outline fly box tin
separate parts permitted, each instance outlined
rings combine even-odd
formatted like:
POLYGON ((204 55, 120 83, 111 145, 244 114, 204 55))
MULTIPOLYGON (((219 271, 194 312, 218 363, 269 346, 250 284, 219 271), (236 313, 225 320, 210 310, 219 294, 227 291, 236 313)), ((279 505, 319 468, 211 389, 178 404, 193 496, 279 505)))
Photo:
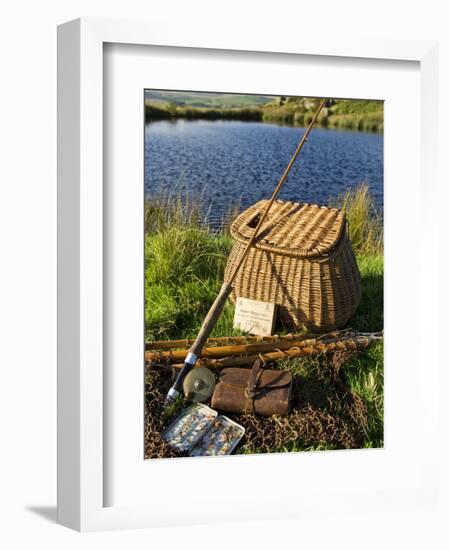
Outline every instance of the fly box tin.
POLYGON ((190 456, 219 456, 231 454, 245 433, 245 429, 240 425, 225 416, 221 415, 217 417, 212 426, 208 431, 189 453, 190 456))
POLYGON ((245 431, 243 427, 225 416, 218 416, 217 412, 203 404, 196 404, 189 407, 176 418, 163 433, 162 437, 169 445, 180 452, 187 453, 191 456, 216 456, 230 454, 243 436, 245 431))
MULTIPOLYGON (((347 231, 345 213, 338 208, 279 201, 274 202, 259 230, 258 234, 233 282, 232 300, 242 297, 276 304, 280 321, 284 327, 296 329, 305 328, 316 331, 328 331, 344 326, 354 314, 360 300, 361 291, 360 276, 347 231)), ((262 200, 240 214, 233 222, 230 229, 235 242, 229 257, 225 273, 225 284, 229 280, 269 202, 262 200)))
POLYGON ((195 445, 211 427, 218 413, 205 405, 201 404, 194 404, 181 413, 168 427, 162 434, 163 439, 173 448, 181 452, 189 452, 195 445))

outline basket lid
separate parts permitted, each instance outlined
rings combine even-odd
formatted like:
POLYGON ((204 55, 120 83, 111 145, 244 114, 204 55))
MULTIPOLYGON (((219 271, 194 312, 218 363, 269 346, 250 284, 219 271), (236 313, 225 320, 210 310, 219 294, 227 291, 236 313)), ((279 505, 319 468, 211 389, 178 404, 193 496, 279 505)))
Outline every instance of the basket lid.
MULTIPOLYGON (((330 253, 337 244, 344 231, 346 218, 343 210, 312 204, 302 204, 277 200, 273 204, 259 231, 254 244, 255 248, 295 257, 309 257, 322 256, 330 253)), ((233 222, 230 229, 233 239, 245 243, 251 238, 259 219, 267 205, 268 200, 261 200, 240 214, 233 222)))

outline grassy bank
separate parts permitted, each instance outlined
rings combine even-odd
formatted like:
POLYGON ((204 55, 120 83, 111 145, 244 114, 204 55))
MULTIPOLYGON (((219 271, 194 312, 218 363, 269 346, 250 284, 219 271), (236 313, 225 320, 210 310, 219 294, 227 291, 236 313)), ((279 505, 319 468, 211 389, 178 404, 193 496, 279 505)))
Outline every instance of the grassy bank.
MULTIPOLYGON (((190 120, 197 119, 216 120, 220 119, 229 120, 257 121, 272 122, 300 126, 306 126, 310 121, 319 101, 311 98, 288 98, 280 97, 268 103, 249 105, 245 107, 234 107, 226 103, 211 107, 200 107, 193 105, 177 104, 173 101, 168 102, 156 101, 149 99, 145 99, 145 114, 147 122, 166 119, 177 119, 181 118, 190 120)), ((383 103, 379 101, 345 100, 329 100, 328 106, 323 109, 316 125, 324 127, 379 132, 383 132, 383 103)))
POLYGON ((201 107, 179 106, 173 103, 153 103, 147 100, 145 103, 145 115, 147 121, 151 121, 167 119, 186 119, 191 120, 195 119, 214 120, 222 119, 229 120, 262 121, 260 108, 254 107, 245 107, 241 108, 233 107, 217 107, 219 108, 201 107))
MULTIPOLYGON (((364 100, 339 100, 329 99, 327 106, 321 111, 316 125, 324 127, 379 132, 383 132, 383 102, 364 100)), ((319 103, 318 99, 304 98, 280 98, 278 101, 261 106, 262 120, 267 121, 279 122, 302 126, 309 124, 319 103)))
MULTIPOLYGON (((194 207, 179 201, 162 201, 155 203, 148 203, 146 212, 145 283, 145 328, 147 340, 195 337, 204 317, 221 286, 226 261, 233 242, 228 233, 214 233, 202 225, 194 207)), ((346 362, 336 378, 334 366, 326 359, 299 359, 282 365, 297 374, 299 398, 310 415, 323 425, 340 423, 351 436, 348 440, 319 434, 310 438, 301 437, 274 447, 272 451, 361 447, 378 447, 383 445, 383 344, 379 343, 346 362)), ((378 331, 383 329, 383 255, 382 224, 373 211, 372 199, 365 185, 335 200, 345 207, 362 282, 362 300, 355 316, 348 325, 362 331, 378 331)), ((213 336, 226 336, 239 334, 232 328, 234 307, 228 302, 223 314, 213 332, 213 336)), ((265 452, 266 447, 247 443, 239 452, 265 452)))

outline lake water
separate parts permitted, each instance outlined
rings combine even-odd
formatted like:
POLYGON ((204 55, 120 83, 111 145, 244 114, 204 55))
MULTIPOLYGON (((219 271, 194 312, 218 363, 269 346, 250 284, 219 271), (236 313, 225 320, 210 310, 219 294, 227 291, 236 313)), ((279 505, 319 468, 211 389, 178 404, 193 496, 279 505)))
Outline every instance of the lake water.
MULTIPOLYGON (((187 192, 191 198, 201 200, 208 212, 209 223, 217 228, 230 208, 237 206, 243 209, 264 198, 269 198, 304 132, 303 128, 257 122, 185 120, 152 122, 145 126, 145 194, 148 199, 169 192, 187 192)), ((280 192, 279 198, 299 202, 328 204, 330 197, 336 197, 347 189, 366 181, 370 188, 380 212, 383 208, 383 138, 381 134, 314 128, 310 135, 280 192)))

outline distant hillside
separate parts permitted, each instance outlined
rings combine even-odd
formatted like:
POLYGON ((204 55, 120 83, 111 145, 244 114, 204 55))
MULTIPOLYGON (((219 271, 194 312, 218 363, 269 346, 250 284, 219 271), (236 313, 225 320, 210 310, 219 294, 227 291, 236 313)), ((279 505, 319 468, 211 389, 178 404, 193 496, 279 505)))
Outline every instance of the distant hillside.
POLYGON ((273 96, 250 95, 196 92, 181 92, 159 91, 145 90, 145 99, 155 103, 172 103, 178 106, 185 106, 203 108, 235 108, 255 106, 259 106, 273 101, 273 96))
MULTIPOLYGON (((147 121, 174 118, 199 119, 228 119, 271 122, 299 126, 306 126, 311 120, 315 111, 321 100, 317 98, 301 97, 243 95, 225 94, 174 92, 161 92, 145 91, 145 112, 147 121)), ((383 132, 383 102, 371 100, 329 99, 318 118, 317 125, 324 127, 379 132, 383 132)))

